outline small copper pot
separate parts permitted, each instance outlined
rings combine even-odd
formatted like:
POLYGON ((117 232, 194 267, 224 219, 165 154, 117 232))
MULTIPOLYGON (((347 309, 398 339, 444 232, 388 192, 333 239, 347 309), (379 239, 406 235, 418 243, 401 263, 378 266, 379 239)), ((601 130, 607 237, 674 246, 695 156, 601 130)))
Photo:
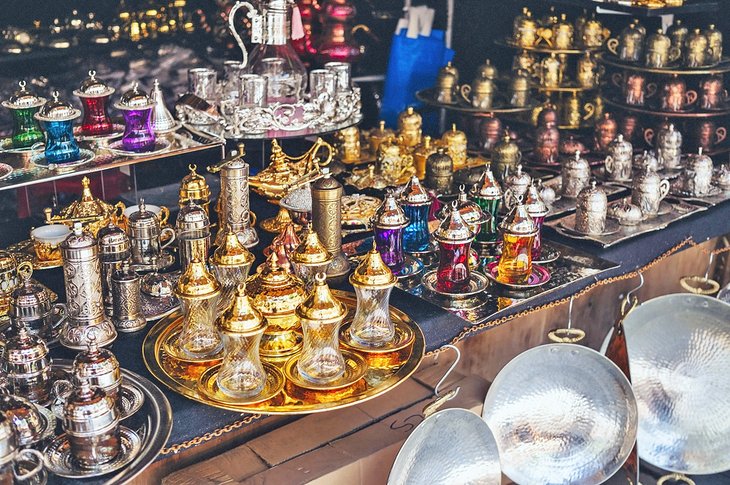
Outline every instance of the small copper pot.
POLYGON ((700 84, 701 90, 700 107, 707 110, 720 109, 725 102, 728 95, 727 90, 724 89, 723 80, 720 76, 711 76, 702 80, 700 84))
POLYGON ((686 83, 675 74, 672 78, 664 84, 661 97, 661 109, 667 111, 680 111, 684 109, 689 105, 693 104, 697 99, 697 92, 692 90, 687 90, 686 83))
POLYGON ((598 151, 605 152, 609 144, 615 139, 618 132, 618 125, 615 119, 611 115, 610 113, 604 113, 603 118, 598 121, 595 126, 594 137, 594 148, 598 151))
POLYGON ((701 148, 705 151, 708 151, 725 140, 727 136, 727 129, 722 126, 717 126, 716 123, 710 120, 705 120, 696 124, 692 133, 692 139, 696 148, 701 148))
POLYGON ((647 83, 646 77, 640 73, 632 73, 632 74, 625 76, 625 81, 623 87, 624 100, 625 104, 643 106, 646 98, 651 98, 656 92, 656 84, 652 83, 647 83))
POLYGON ((639 119, 636 115, 627 114, 622 117, 619 126, 619 131, 628 142, 635 143, 640 142, 643 132, 643 130, 640 124, 639 119))

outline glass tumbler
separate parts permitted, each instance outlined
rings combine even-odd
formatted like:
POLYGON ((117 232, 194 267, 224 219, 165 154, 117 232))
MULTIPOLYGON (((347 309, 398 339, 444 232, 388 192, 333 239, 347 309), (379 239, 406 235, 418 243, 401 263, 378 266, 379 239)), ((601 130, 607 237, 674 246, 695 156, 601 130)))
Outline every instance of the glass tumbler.
POLYGON ((155 146, 156 138, 151 125, 151 116, 152 108, 145 108, 141 109, 122 110, 125 123, 125 130, 122 139, 122 146, 124 150, 132 152, 144 152, 153 150, 155 146))
POLYGON ((81 97, 80 100, 83 106, 83 118, 81 124, 81 134, 88 136, 96 136, 110 134, 113 130, 113 123, 108 113, 108 106, 109 96, 99 96, 97 97, 81 97))
POLYGON ((17 109, 11 109, 13 120, 13 130, 11 138, 13 148, 29 148, 36 143, 42 143, 45 139, 37 120, 33 117, 38 110, 37 105, 36 107, 17 109))
POLYGON ((48 164, 60 164, 73 162, 79 159, 80 155, 80 150, 73 133, 73 120, 64 120, 62 121, 44 121, 42 122, 46 132, 45 159, 48 164))

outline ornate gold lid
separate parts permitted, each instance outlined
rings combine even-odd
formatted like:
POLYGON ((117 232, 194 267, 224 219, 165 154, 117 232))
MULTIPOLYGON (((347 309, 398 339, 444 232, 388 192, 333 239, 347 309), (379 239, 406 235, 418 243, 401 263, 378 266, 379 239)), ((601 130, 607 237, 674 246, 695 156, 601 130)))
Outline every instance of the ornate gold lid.
POLYGON ((294 313, 298 305, 303 301, 306 296, 305 286, 303 281, 280 266, 277 261, 277 253, 272 253, 260 272, 248 278, 247 282, 247 292, 252 298, 254 307, 267 317, 294 313))
POLYGON ((61 211, 59 215, 61 219, 73 221, 83 219, 98 219, 105 218, 114 212, 116 207, 92 195, 90 187, 90 181, 88 177, 83 177, 81 182, 82 186, 82 193, 80 199, 73 202, 61 211))
POLYGON ((252 302, 250 298, 246 293, 246 287, 245 283, 240 283, 237 287, 233 303, 221 316, 218 320, 217 325, 218 329, 222 332, 233 333, 242 336, 254 335, 264 330, 267 326, 261 313, 252 306, 252 302))
POLYGON ((181 297, 193 298, 198 297, 210 297, 217 293, 220 293, 220 285, 213 275, 207 269, 204 263, 195 258, 188 266, 186 270, 180 277, 175 287, 175 292, 176 296, 181 297))
POLYGON ((466 134, 462 131, 456 129, 456 124, 452 124, 451 130, 444 132, 441 138, 442 142, 448 145, 457 144, 465 145, 467 143, 467 139, 466 134))
POLYGON ((372 288, 385 288, 394 286, 397 280, 388 266, 384 263, 380 254, 376 247, 375 242, 373 242, 373 246, 353 272, 348 279, 353 286, 360 286, 372 288))
POLYGON ((304 239, 298 247, 294 251, 292 255, 292 262, 306 266, 315 266, 322 265, 331 261, 333 257, 331 253, 324 247, 319 238, 316 231, 309 224, 304 239))
POLYGON ((182 180, 179 191, 179 201, 184 202, 191 198, 195 200, 207 200, 210 196, 210 189, 204 177, 196 172, 197 168, 196 164, 190 164, 188 167, 190 171, 182 180))
POLYGON ((211 258, 211 262, 218 266, 229 266, 227 267, 252 265, 255 258, 253 254, 241 244, 235 232, 229 230, 225 235, 223 242, 214 252, 211 258))
POLYGON ((408 106, 406 110, 400 113, 398 119, 398 123, 399 131, 417 129, 421 127, 422 123, 422 117, 412 106, 408 106))
POLYGON ((317 273, 315 276, 315 285, 312 291, 305 301, 297 307, 296 312, 298 318, 325 323, 333 323, 343 319, 347 313, 347 307, 333 296, 326 282, 326 277, 324 273, 317 273))

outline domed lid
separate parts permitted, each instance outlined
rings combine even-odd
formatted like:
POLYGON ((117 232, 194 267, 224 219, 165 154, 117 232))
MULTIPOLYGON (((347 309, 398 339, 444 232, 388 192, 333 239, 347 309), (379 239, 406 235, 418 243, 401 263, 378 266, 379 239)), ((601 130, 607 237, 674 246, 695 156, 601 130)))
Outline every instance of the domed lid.
POLYGON ((247 293, 252 297, 254 306, 266 317, 293 313, 306 296, 305 286, 303 281, 289 272, 278 264, 276 254, 272 252, 260 271, 247 279, 247 293))
POLYGON ((437 229, 434 233, 434 237, 439 243, 456 244, 464 244, 472 241, 475 235, 471 228, 464 220, 458 209, 458 202, 453 200, 450 209, 437 229))
POLYGON ((97 238, 99 246, 99 251, 101 255, 110 254, 115 254, 129 250, 130 246, 129 238, 125 231, 110 221, 106 226, 102 227, 97 233, 97 238))
POLYGON ((326 281, 326 275, 321 272, 315 275, 315 283, 311 293, 296 309, 296 313, 299 318, 324 323, 336 322, 343 319, 347 313, 347 307, 333 296, 329 287, 326 281))
POLYGON ((698 147, 698 153, 689 155, 687 163, 687 168, 690 168, 694 170, 703 170, 712 171, 714 166, 713 161, 711 157, 703 153, 703 147, 698 147))
POLYGON ((250 298, 246 293, 246 283, 240 283, 237 287, 234 299, 232 304, 219 318, 217 322, 218 329, 222 332, 239 334, 241 336, 250 336, 264 331, 267 325, 261 313, 252 306, 252 302, 250 298))
POLYGON ((618 134, 614 140, 610 142, 609 146, 609 150, 621 150, 630 152, 633 148, 631 142, 625 140, 623 134, 618 134))
MULTIPOLYGON (((23 397, 9 394, 4 394, 0 396, 0 414, 10 420, 17 434, 18 445, 22 447, 31 445, 39 441, 43 438, 51 423, 47 423, 45 418, 41 414, 38 407, 23 397)), ((1 439, 2 431, 0 431, 0 441, 1 439)), ((0 456, 0 464, 2 461, 2 456, 0 456)), ((2 445, 0 445, 0 450, 2 450, 2 445)))
POLYGON ((527 208, 522 202, 518 200, 500 224, 500 229, 507 234, 523 236, 528 236, 536 234, 538 229, 529 213, 528 214, 527 208))
POLYGON ((196 172, 197 168, 196 164, 190 164, 188 167, 190 172, 182 179, 179 192, 180 200, 185 200, 191 197, 195 199, 200 199, 207 198, 210 194, 210 189, 205 178, 196 172))
POLYGON ((498 156, 504 153, 510 153, 514 152, 519 151, 518 145, 513 141, 509 132, 509 129, 505 129, 505 131, 500 142, 497 143, 493 149, 493 154, 498 156))
POLYGON ((47 357, 49 352, 48 348, 44 340, 38 336, 31 334, 22 322, 18 322, 18 329, 16 335, 8 339, 5 345, 4 360, 8 365, 25 365, 39 361, 47 357))
POLYGON ((640 223, 644 217, 640 207, 629 202, 630 199, 623 199, 616 204, 611 206, 612 215, 618 219, 619 223, 626 225, 634 225, 640 223))
POLYGON ((84 230, 81 222, 74 222, 72 233, 61 243, 60 247, 63 249, 79 249, 92 247, 96 245, 97 241, 91 233, 84 230))
POLYGON ((305 266, 316 266, 326 264, 332 260, 332 255, 322 244, 317 234, 310 225, 308 225, 304 239, 298 247, 294 251, 292 255, 292 262, 305 266))
POLYGON ((498 76, 498 72, 497 67, 492 64, 490 59, 486 59, 484 63, 478 67, 477 72, 483 77, 489 79, 494 79, 498 76))
MULTIPOLYGON (((312 212, 312 191, 309 183, 307 183, 290 191, 284 196, 280 202, 280 205, 286 209, 296 212, 312 212)), ((330 172, 327 167, 327 172, 330 172)))
POLYGON ((592 179, 589 185, 583 188, 578 195, 577 202, 577 206, 585 208, 590 208, 593 210, 597 209, 602 210, 607 206, 607 197, 603 189, 597 186, 596 180, 592 179))
POLYGON ((430 205, 432 201, 430 195, 421 184, 418 178, 414 174, 404 187, 401 194, 401 202, 404 204, 413 206, 430 205))
POLYGON ((12 424, 10 419, 6 417, 4 413, 0 413, 0 465, 4 465, 11 462, 15 459, 16 453, 18 446, 18 436, 12 424))
POLYGON ((532 180, 532 177, 524 171, 522 165, 518 164, 515 171, 506 175, 504 182, 505 186, 511 187, 520 186, 526 186, 530 184, 532 180))
POLYGON ((216 249, 211 257, 211 261, 214 265, 219 266, 235 267, 248 265, 249 267, 253 264, 255 257, 250 251, 241 244, 235 232, 229 230, 225 235, 222 243, 216 249))
POLYGON ((397 279, 388 266, 384 263, 374 241, 373 246, 350 276, 349 280, 352 285, 373 288, 386 288, 396 285, 397 279))
MULTIPOLYGON (((472 226, 482 225, 491 219, 491 215, 485 212, 473 201, 469 200, 463 184, 459 188, 459 193, 457 197, 457 209, 466 223, 472 226)), ((447 216, 449 211, 448 204, 441 211, 438 216, 441 219, 447 216)))
POLYGON ((491 169, 491 165, 486 165, 478 183, 474 188, 472 192, 472 196, 490 200, 501 199, 503 195, 502 191, 491 169))
POLYGON ((109 398, 104 390, 99 387, 91 386, 88 379, 83 378, 74 388, 68 397, 63 407, 64 420, 63 427, 68 433, 91 434, 100 432, 117 423, 119 419, 119 413, 113 400, 109 398))
POLYGON ((193 259, 189 264, 186 270, 180 277, 175 287, 175 292, 176 296, 181 297, 193 298, 198 297, 211 297, 220 292, 220 285, 213 275, 209 272, 204 263, 197 259, 193 259))
POLYGON ((581 152, 577 149, 573 157, 568 158, 564 161, 563 166, 571 170, 590 170, 590 166, 588 162, 585 158, 581 157, 581 152))
POLYGON ((83 81, 80 87, 72 93, 79 97, 99 97, 108 96, 114 93, 115 89, 102 81, 97 79, 95 70, 88 71, 89 77, 83 81))
POLYGON ((24 109, 40 107, 47 101, 45 98, 39 96, 27 89, 25 81, 19 81, 19 89, 15 91, 13 95, 7 100, 2 102, 3 106, 9 109, 24 109))
POLYGON ((119 362, 112 352, 104 348, 99 348, 97 344, 97 332, 94 327, 90 327, 87 332, 88 347, 76 355, 73 362, 74 378, 78 379, 89 378, 102 378, 109 375, 111 382, 118 382, 121 378, 121 370, 119 362))
POLYGON ((431 154, 427 157, 426 162, 427 167, 435 165, 448 164, 453 166, 453 159, 448 154, 445 147, 439 146, 434 153, 431 154))
POLYGON ((329 168, 330 167, 322 167, 321 169, 322 177, 313 182, 312 188, 318 190, 332 190, 341 189, 342 185, 333 177, 329 168))
POLYGON ((82 186, 82 193, 80 199, 73 202, 67 207, 61 211, 62 218, 70 220, 76 220, 80 219, 84 220, 100 218, 108 216, 115 210, 116 207, 92 195, 90 187, 90 181, 88 177, 83 177, 81 182, 82 186))
POLYGON ((525 199, 525 205, 528 213, 533 218, 546 216, 549 211, 549 209, 543 200, 538 189, 537 185, 533 183, 529 187, 525 199))
POLYGON ((135 110, 150 109, 154 106, 154 102, 147 94, 147 93, 139 88, 139 84, 135 82, 131 89, 122 94, 120 98, 114 105, 115 108, 122 110, 135 110))
POLYGON ((443 133, 441 139, 443 143, 448 145, 453 144, 460 144, 464 145, 467 143, 467 139, 466 134, 462 131, 456 129, 456 124, 452 124, 451 129, 443 133))
POLYGON ((128 216, 128 220, 130 224, 135 225, 154 224, 158 224, 156 215, 154 212, 147 210, 146 204, 144 198, 140 198, 138 204, 138 210, 134 212, 128 216))
POLYGON ((453 79, 455 85, 458 81, 459 77, 459 73, 457 68, 453 65, 451 61, 450 61, 439 70, 439 78, 442 79, 447 77, 453 79))
POLYGON ((51 122, 69 121, 77 118, 81 115, 81 111, 75 108, 68 101, 59 100, 59 92, 55 90, 52 94, 53 99, 46 101, 37 113, 34 114, 35 118, 42 121, 51 122))
POLYGON ((18 268, 18 275, 23 279, 23 284, 14 289, 12 293, 11 303, 12 313, 16 318, 20 317, 22 312, 21 309, 26 308, 43 311, 50 306, 50 295, 44 286, 32 280, 32 265, 27 267, 18 268), (23 269, 28 268, 28 270, 23 269))
POLYGON ((203 207, 195 203, 194 199, 190 197, 187 204, 182 207, 178 213, 176 221, 176 235, 182 238, 186 237, 186 232, 191 231, 209 230, 210 223, 207 213, 203 207))
POLYGON ((412 106, 408 106, 406 110, 400 113, 398 119, 398 123, 399 129, 410 128, 408 129, 416 128, 420 127, 422 123, 422 117, 412 106))
POLYGON ((374 227, 386 229, 398 229, 406 227, 409 224, 409 220, 397 200, 392 190, 389 190, 384 199, 383 202, 373 218, 373 223, 374 227))
POLYGON ((670 123, 667 125, 662 127, 662 129, 658 132, 657 137, 660 142, 665 142, 672 141, 681 144, 682 140, 682 135, 680 131, 676 129, 674 123, 670 123))

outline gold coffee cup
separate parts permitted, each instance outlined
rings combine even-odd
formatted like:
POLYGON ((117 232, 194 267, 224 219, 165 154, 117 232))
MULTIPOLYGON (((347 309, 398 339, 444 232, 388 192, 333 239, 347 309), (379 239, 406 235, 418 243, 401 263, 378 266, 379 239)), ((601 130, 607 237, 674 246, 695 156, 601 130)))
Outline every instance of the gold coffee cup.
POLYGON ((39 261, 57 261, 61 259, 60 244, 67 238, 71 231, 65 224, 50 224, 38 227, 32 230, 30 234, 36 256, 39 261))

